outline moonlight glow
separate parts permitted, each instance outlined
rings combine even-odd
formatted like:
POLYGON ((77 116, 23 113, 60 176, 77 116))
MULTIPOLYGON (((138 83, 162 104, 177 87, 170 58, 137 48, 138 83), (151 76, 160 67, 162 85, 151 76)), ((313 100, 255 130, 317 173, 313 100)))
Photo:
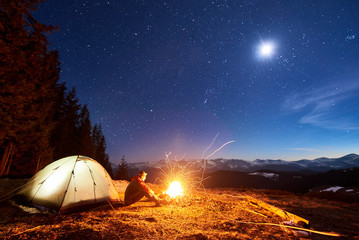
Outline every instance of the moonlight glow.
POLYGON ((260 46, 259 45, 258 53, 260 57, 264 58, 268 58, 272 56, 273 56, 275 48, 275 47, 274 43, 270 42, 262 42, 260 46))
MULTIPOLYGON (((157 0, 138 4, 133 1, 90 1, 71 1, 70 8, 67 1, 42 1, 34 17, 41 23, 59 27, 49 35, 49 49, 58 51, 61 62, 60 83, 65 82, 68 90, 75 86, 78 104, 87 104, 92 125, 101 123, 110 162, 118 166, 124 154, 128 163, 143 162, 156 162, 165 158, 164 153, 171 152, 180 159, 202 159, 206 147, 218 132, 219 136, 209 153, 221 144, 233 138, 236 142, 210 156, 208 160, 217 158, 250 160, 261 159, 279 159, 288 160, 311 159, 322 157, 336 158, 351 153, 359 153, 359 104, 358 66, 359 62, 359 26, 358 1, 310 1, 310 5, 292 1, 269 1, 276 4, 265 4, 261 1, 247 1, 246 5, 235 1, 170 1, 157 0), (336 101, 335 107, 330 105, 331 101, 336 101)), ((181 181, 183 189, 187 192, 187 186, 181 181)))

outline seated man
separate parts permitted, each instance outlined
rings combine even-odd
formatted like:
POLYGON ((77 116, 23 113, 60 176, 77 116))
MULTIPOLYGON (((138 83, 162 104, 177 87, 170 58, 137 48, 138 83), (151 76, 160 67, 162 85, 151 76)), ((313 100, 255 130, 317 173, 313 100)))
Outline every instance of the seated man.
POLYGON ((146 172, 142 171, 140 171, 137 176, 134 176, 131 180, 130 184, 127 187, 125 193, 125 199, 124 201, 126 206, 130 205, 138 201, 145 196, 150 200, 156 203, 156 207, 160 205, 159 200, 160 200, 154 193, 144 182, 146 178, 147 174, 146 172))

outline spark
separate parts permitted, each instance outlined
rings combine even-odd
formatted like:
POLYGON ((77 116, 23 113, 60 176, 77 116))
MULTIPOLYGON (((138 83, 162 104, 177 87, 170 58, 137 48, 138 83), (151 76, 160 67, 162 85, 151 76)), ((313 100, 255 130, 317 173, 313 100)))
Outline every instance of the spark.
POLYGON ((236 142, 233 140, 228 142, 227 142, 224 144, 219 148, 205 158, 206 159, 207 159, 216 153, 216 152, 220 151, 223 147, 231 143, 236 142))
MULTIPOLYGON (((219 132, 202 154, 201 160, 192 161, 184 162, 184 156, 179 161, 176 156, 170 161, 171 152, 166 153, 165 163, 164 167, 160 168, 163 177, 158 179, 163 185, 168 186, 172 185, 174 181, 175 182, 180 180, 181 184, 180 183, 181 188, 186 190, 186 195, 198 188, 204 187, 202 183, 205 179, 205 173, 207 166, 206 162, 208 158, 212 156, 219 151, 225 146, 235 141, 234 140, 225 143, 220 147, 210 154, 209 154, 204 158, 205 154, 213 145, 215 141, 219 134, 219 132)), ((165 192, 167 195, 170 195, 165 192)))
POLYGON ((201 160, 202 159, 204 159, 204 155, 212 146, 219 134, 218 132, 216 135, 209 146, 208 146, 202 154, 201 160))

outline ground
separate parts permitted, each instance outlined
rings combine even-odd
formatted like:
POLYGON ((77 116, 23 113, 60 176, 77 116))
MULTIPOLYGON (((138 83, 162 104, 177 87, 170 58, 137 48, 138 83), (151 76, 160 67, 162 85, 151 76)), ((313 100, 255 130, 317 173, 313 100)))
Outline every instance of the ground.
MULTIPOLYGON (((359 204, 342 201, 333 201, 279 191, 244 189, 194 189, 176 202, 166 205, 155 207, 155 204, 144 199, 135 204, 125 207, 120 204, 112 207, 108 205, 89 210, 68 214, 29 213, 23 210, 8 200, 0 202, 0 239, 139 239, 298 239, 291 232, 281 227, 261 223, 278 224, 285 220, 249 199, 257 199, 304 218, 310 221, 312 230, 338 233, 342 237, 331 237, 313 233, 307 239, 359 239, 359 204)), ((18 180, 0 179, 0 197, 26 182, 25 180, 18 180)), ((124 190, 128 183, 124 181, 115 181, 116 188, 123 200, 124 190)), ((150 185, 156 191, 162 191, 161 187, 156 185, 150 185)))

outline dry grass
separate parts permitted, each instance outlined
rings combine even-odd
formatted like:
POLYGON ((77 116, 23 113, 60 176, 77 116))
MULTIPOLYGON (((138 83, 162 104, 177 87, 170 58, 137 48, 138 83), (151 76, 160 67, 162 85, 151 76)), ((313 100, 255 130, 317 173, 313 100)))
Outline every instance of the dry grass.
MULTIPOLYGON (((261 190, 215 189, 210 190, 196 189, 179 201, 171 204, 155 207, 154 203, 143 200, 130 206, 114 206, 114 210, 108 206, 76 213, 60 215, 44 214, 30 214, 22 211, 8 202, 1 202, 0 213, 0 239, 7 239, 141 239, 297 239, 280 227, 239 223, 242 221, 260 223, 281 223, 283 219, 271 212, 250 203, 247 199, 248 195, 259 199, 310 220, 315 230, 337 232, 347 237, 327 237, 315 234, 310 235, 310 239, 359 239, 359 208, 358 204, 343 203, 295 195, 285 192, 261 190)), ((116 187, 122 198, 127 182, 116 181, 116 187)), ((160 186, 151 185, 157 191, 163 191, 160 186)), ((1 181, 1 186, 1 190, 5 190, 1 181)))

